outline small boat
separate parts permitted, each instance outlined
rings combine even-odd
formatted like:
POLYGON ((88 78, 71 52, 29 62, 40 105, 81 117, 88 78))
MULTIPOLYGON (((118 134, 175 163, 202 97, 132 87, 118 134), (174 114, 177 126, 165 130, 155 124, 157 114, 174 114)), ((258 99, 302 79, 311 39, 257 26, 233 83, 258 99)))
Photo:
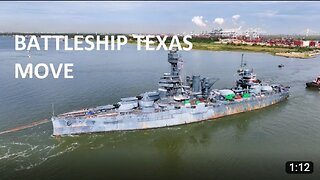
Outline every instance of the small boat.
POLYGON ((320 77, 319 75, 316 79, 311 82, 307 82, 306 85, 307 88, 316 88, 320 89, 320 77))
POLYGON ((280 68, 285 67, 283 66, 285 65, 281 64, 277 66, 280 68))
POLYGON ((28 52, 27 57, 30 58, 31 58, 31 54, 29 49, 28 52))

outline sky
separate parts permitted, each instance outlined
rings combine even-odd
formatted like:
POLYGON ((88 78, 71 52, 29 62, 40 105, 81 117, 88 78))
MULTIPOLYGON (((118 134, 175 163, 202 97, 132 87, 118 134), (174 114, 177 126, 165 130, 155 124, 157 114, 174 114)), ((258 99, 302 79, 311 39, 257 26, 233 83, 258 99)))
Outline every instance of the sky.
POLYGON ((262 33, 269 34, 320 34, 320 2, 260 2, 0 2, 0 32, 81 32, 122 33, 176 33, 174 34, 208 32, 215 28, 222 28, 226 30, 234 30, 240 32, 248 30, 256 30, 262 33))

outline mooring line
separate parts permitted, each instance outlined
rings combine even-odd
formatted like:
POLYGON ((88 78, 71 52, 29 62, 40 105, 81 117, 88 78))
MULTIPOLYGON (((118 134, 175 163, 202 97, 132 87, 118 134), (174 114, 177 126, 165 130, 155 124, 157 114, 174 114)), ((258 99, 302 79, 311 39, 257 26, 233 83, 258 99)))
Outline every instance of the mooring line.
POLYGON ((40 125, 46 123, 50 122, 50 120, 46 119, 41 119, 43 120, 36 121, 29 124, 24 125, 16 127, 17 128, 14 128, 3 131, 0 132, 0 135, 9 133, 18 131, 26 129, 40 125))

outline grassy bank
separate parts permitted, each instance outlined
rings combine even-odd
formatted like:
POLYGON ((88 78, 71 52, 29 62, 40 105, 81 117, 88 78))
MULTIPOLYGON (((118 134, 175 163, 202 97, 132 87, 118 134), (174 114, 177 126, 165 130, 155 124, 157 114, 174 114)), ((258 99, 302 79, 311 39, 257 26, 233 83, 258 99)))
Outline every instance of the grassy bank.
MULTIPOLYGON (((221 44, 211 39, 198 39, 196 38, 191 40, 193 47, 194 50, 198 50, 219 51, 228 51, 249 52, 255 52, 268 53, 274 55, 287 57, 292 58, 308 58, 315 57, 313 56, 320 54, 317 52, 315 52, 315 50, 311 48, 303 47, 291 47, 269 46, 256 45, 236 44, 221 44)), ((134 44, 138 43, 135 40, 129 39, 128 43, 134 44)), ((187 47, 187 45, 182 43, 181 45, 184 47, 187 47)), ((155 43, 156 42, 154 46, 157 46, 157 42, 155 39, 155 43)), ((170 42, 170 39, 168 39, 167 42, 170 42)), ((169 43, 165 43, 168 45, 169 47, 169 43)))
MULTIPOLYGON (((205 50, 220 51, 241 51, 260 52, 265 52, 274 54, 280 52, 293 52, 298 51, 298 49, 294 49, 281 47, 271 47, 255 45, 254 46, 246 45, 240 45, 226 44, 208 43, 193 43, 193 49, 205 50)), ((300 50, 301 52, 304 51, 309 51, 307 50, 300 50)))
POLYGON ((239 51, 252 52, 256 52, 269 53, 273 55, 288 57, 293 58, 309 58, 313 57, 318 54, 316 53, 315 53, 314 49, 309 48, 295 47, 278 47, 274 46, 272 47, 268 46, 254 45, 241 45, 227 44, 207 43, 199 43, 195 42, 197 43, 193 43, 193 49, 203 50, 220 51, 239 51))

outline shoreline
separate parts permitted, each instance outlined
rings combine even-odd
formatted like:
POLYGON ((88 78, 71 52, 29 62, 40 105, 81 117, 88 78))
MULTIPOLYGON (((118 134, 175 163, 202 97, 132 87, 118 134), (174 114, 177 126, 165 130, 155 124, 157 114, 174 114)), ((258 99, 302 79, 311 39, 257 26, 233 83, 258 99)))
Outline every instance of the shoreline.
POLYGON ((308 59, 316 57, 318 55, 320 55, 320 51, 318 50, 314 50, 314 51, 302 53, 298 52, 291 52, 281 53, 277 53, 274 55, 279 56, 290 58, 308 59))
POLYGON ((295 47, 272 47, 257 45, 249 46, 251 45, 241 45, 209 43, 193 43, 193 48, 191 49, 197 50, 218 51, 223 51, 244 52, 250 52, 263 53, 267 53, 271 55, 291 58, 306 59, 312 58, 318 55, 320 55, 320 50, 318 49, 303 48, 295 47))
MULTIPOLYGON (((275 56, 280 56, 290 58, 304 59, 308 59, 313 58, 320 54, 320 49, 316 49, 293 47, 273 47, 257 45, 252 46, 248 45, 237 45, 223 44, 213 43, 215 42, 209 43, 204 43, 192 42, 193 46, 192 50, 216 51, 219 52, 219 51, 226 52, 230 51, 231 52, 243 52, 262 53, 266 53, 275 56)), ((128 44, 136 44, 136 41, 128 41, 128 44)), ((181 42, 181 46, 183 47, 186 45, 182 43, 181 42)), ((157 44, 154 44, 150 46, 157 46, 157 44)), ((142 45, 144 45, 143 42, 142 45)))

